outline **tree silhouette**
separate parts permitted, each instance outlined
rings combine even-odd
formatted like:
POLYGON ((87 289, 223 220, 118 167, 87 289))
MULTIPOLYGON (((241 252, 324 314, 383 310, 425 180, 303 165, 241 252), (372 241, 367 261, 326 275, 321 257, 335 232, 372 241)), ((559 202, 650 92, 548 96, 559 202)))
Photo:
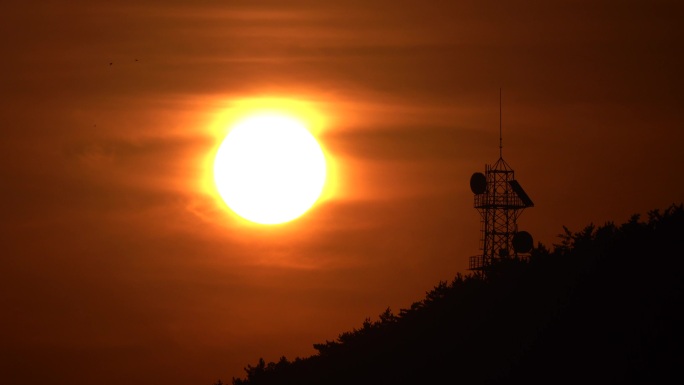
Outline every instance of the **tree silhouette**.
POLYGON ((529 260, 503 259, 495 264, 485 278, 459 274, 450 282, 440 282, 419 301, 395 315, 388 307, 374 322, 368 317, 358 329, 341 333, 335 340, 313 345, 318 354, 289 362, 284 356, 276 363, 260 359, 256 366, 247 365, 245 379, 233 378, 233 385, 290 384, 417 384, 451 382, 467 384, 552 383, 628 384, 684 383, 683 318, 680 314, 684 298, 684 207, 680 205, 649 212, 646 222, 636 215, 617 227, 612 221, 599 227, 591 224, 576 233, 565 227, 552 251, 540 244, 532 250, 529 260))

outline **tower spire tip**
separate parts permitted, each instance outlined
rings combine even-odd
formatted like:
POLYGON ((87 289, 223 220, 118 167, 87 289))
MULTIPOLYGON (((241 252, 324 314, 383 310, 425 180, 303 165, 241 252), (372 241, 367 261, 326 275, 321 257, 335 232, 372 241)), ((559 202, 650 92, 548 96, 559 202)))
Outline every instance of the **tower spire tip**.
POLYGON ((502 90, 500 86, 500 139, 499 149, 500 151, 500 158, 502 158, 502 90))

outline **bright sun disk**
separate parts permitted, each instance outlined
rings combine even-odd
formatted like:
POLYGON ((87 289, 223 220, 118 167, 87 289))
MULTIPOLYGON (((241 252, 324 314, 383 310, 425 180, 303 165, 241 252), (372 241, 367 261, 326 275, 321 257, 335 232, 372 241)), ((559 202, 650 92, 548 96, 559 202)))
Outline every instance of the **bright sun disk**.
POLYGON ((300 216, 312 207, 322 193, 326 178, 326 161, 322 150, 317 141, 301 122, 288 116, 273 114, 261 114, 249 117, 237 123, 228 134, 218 149, 214 162, 214 180, 220 195, 229 208, 241 217, 250 221, 262 224, 276 224, 290 221, 300 216))

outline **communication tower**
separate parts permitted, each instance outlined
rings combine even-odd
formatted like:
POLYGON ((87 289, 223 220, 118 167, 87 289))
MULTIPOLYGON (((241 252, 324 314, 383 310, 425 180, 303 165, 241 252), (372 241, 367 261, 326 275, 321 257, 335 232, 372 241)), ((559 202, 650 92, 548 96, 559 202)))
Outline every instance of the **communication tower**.
POLYGON ((500 129, 499 158, 493 165, 485 165, 485 173, 475 172, 470 179, 470 186, 474 196, 474 206, 481 215, 481 228, 480 249, 483 254, 470 257, 469 269, 482 276, 486 276, 492 265, 502 259, 517 257, 522 257, 533 248, 533 238, 527 231, 518 231, 517 220, 525 208, 534 206, 533 202, 516 179, 514 171, 505 161, 502 156, 501 113, 501 90, 500 93, 500 129))

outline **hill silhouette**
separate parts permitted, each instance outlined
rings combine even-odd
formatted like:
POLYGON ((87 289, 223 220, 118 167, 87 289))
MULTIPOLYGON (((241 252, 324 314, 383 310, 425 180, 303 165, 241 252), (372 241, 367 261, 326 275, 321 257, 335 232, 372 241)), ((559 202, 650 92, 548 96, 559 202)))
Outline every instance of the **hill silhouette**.
POLYGON ((421 300, 395 314, 388 308, 374 321, 366 319, 361 328, 340 334, 337 339, 313 345, 318 353, 310 357, 266 363, 262 358, 255 366, 247 365, 245 378, 233 378, 233 385, 289 384, 307 385, 320 384, 503 384, 518 383, 571 384, 684 384, 684 318, 681 314, 684 307, 684 208, 680 203, 663 211, 653 210, 643 222, 637 214, 624 224, 590 225, 576 233, 566 228, 552 251, 540 243, 526 260, 512 258, 497 262, 485 278, 472 275, 457 275, 451 283, 441 282, 421 300))

